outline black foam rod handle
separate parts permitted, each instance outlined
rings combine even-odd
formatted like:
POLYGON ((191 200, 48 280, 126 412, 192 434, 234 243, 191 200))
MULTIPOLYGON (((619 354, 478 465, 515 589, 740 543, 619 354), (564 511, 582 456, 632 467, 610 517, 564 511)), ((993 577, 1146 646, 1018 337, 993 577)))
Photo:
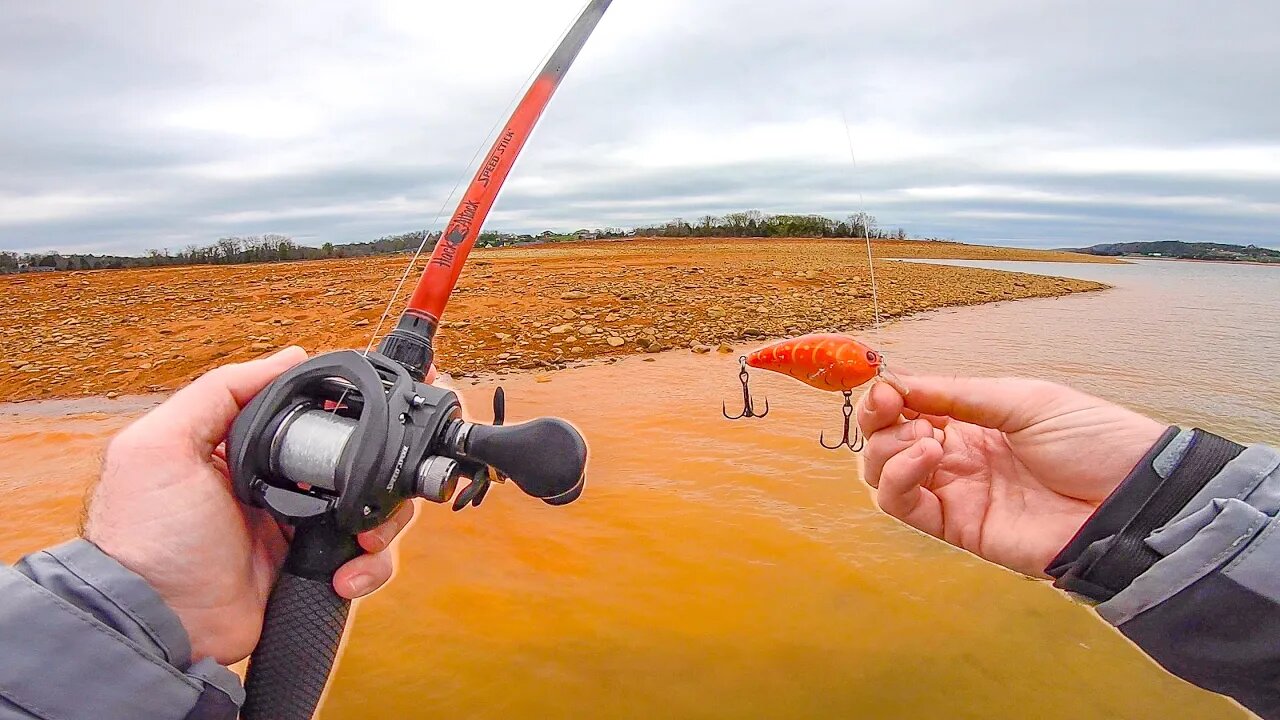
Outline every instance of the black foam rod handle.
POLYGON ((572 425, 558 418, 541 418, 522 424, 497 427, 481 425, 473 426, 468 437, 466 452, 469 457, 495 467, 528 494, 555 505, 571 502, 581 494, 587 458, 587 447, 584 439, 572 425))
POLYGON ((283 570, 268 600, 261 637, 251 657, 245 682, 246 700, 240 716, 241 720, 308 720, 313 717, 333 668, 349 612, 350 601, 338 596, 332 585, 332 574, 344 563, 362 553, 354 537, 337 531, 327 522, 298 526, 283 570))
POLYGON ((245 683, 246 701, 240 716, 241 720, 309 720, 313 717, 329 678, 346 624, 350 602, 334 593, 331 583, 284 573, 277 582, 269 599, 261 639, 251 658, 245 683))

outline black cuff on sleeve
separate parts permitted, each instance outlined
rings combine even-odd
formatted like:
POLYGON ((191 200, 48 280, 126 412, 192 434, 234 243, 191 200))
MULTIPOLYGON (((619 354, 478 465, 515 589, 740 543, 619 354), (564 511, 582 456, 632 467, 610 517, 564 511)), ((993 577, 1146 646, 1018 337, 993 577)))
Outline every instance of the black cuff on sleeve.
POLYGON ((1156 469, 1155 462, 1180 433, 1178 427, 1170 427, 1048 566, 1045 572, 1055 579, 1055 586, 1100 602, 1108 600, 1161 558, 1145 541, 1152 531, 1167 523, 1231 460, 1244 451, 1242 446, 1198 429, 1193 430, 1180 460, 1166 478, 1156 469))

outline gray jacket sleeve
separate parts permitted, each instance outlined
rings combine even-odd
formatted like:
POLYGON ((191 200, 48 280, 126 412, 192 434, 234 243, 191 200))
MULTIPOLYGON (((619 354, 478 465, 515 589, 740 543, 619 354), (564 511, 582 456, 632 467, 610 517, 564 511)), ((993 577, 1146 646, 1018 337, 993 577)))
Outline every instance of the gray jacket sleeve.
POLYGON ((1046 570, 1058 586, 1098 603, 1097 611, 1169 671, 1204 688, 1231 696, 1264 718, 1280 719, 1280 514, 1280 452, 1264 446, 1243 447, 1202 431, 1170 429, 1046 570))
POLYGON ((189 639, 178 618, 144 579, 120 565, 87 540, 77 540, 25 557, 13 567, 0 567, 0 720, 39 718, 43 720, 136 720, 145 719, 234 720, 244 696, 237 676, 208 658, 192 664, 189 639))

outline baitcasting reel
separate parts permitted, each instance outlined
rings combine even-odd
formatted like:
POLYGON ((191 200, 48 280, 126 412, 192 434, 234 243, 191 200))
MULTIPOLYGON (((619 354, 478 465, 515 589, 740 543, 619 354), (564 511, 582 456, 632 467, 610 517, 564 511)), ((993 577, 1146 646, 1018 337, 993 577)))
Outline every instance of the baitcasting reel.
POLYGON ((495 397, 495 425, 475 424, 462 419, 459 398, 452 392, 415 381, 406 368, 380 354, 339 351, 312 358, 279 377, 247 405, 235 422, 227 441, 227 460, 235 491, 241 502, 264 509, 296 529, 284 569, 269 601, 262 638, 250 662, 245 718, 307 718, 315 708, 326 684, 350 606, 331 589, 332 576, 341 565, 362 553, 354 536, 384 523, 403 502, 417 496, 442 504, 452 497, 461 478, 471 480, 455 501, 454 510, 480 503, 492 480, 510 479, 521 490, 554 506, 577 500, 583 489, 587 450, 584 439, 567 421, 546 417, 513 426, 502 426, 504 411, 501 389, 495 397))

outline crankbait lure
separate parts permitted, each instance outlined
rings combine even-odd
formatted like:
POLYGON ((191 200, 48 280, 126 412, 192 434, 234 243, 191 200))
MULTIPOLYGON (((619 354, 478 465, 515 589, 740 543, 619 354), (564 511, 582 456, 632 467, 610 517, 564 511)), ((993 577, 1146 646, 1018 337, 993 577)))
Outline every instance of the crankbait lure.
POLYGON ((722 402, 722 412, 726 418, 763 417, 769 411, 766 399, 764 413, 756 413, 749 389, 749 367, 785 374, 820 390, 843 393, 843 438, 836 445, 826 445, 824 435, 820 434, 820 442, 826 449, 837 449, 844 446, 858 453, 866 443, 852 420, 853 409, 852 390, 874 379, 884 379, 905 395, 906 389, 888 369, 879 353, 850 336, 830 333, 817 333, 784 340, 766 346, 739 358, 740 369, 739 378, 743 386, 744 410, 739 416, 729 416, 722 402))

